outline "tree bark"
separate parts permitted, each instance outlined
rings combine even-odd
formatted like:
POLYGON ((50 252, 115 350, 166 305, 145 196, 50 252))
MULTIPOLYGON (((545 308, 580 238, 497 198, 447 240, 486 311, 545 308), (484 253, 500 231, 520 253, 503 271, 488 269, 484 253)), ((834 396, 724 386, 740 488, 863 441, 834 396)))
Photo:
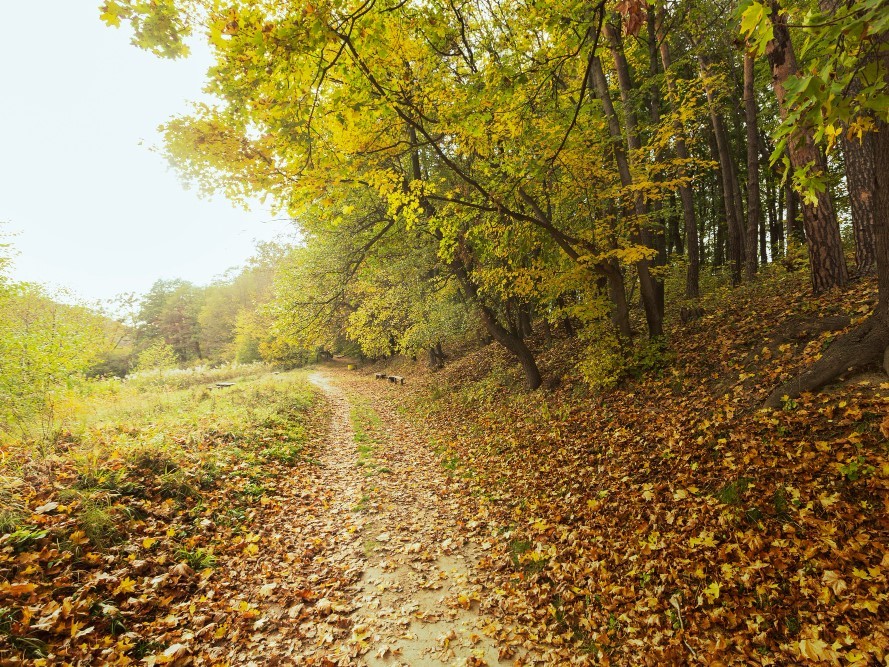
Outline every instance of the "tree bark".
POLYGON ((712 88, 707 82, 707 68, 704 58, 699 58, 700 70, 708 102, 709 111, 717 148, 717 156, 720 167, 724 206, 728 232, 729 259, 732 281, 734 285, 740 284, 743 259, 743 237, 740 220, 737 214, 737 204, 735 200, 735 189, 736 183, 732 183, 734 170, 727 132, 725 128, 724 120, 718 110, 712 88))
MULTIPOLYGON (((874 169, 867 180, 868 190, 874 193, 874 246, 878 285, 878 304, 873 314, 859 326, 836 340, 821 358, 797 377, 774 390, 766 400, 766 406, 779 407, 785 395, 792 399, 804 392, 817 390, 835 380, 844 373, 876 363, 885 362, 889 349, 889 123, 877 118, 875 131, 865 136, 872 149, 874 169)), ((889 80, 889 53, 880 59, 884 75, 889 80)))
POLYGON ((874 199, 876 194, 873 190, 873 176, 875 171, 873 138, 869 136, 863 137, 860 141, 854 138, 849 139, 843 131, 841 143, 845 164, 845 171, 851 208, 856 257, 856 272, 861 275, 872 274, 876 268, 876 252, 874 234, 874 199))
POLYGON ((755 60, 753 52, 747 51, 744 55, 744 101, 747 142, 747 169, 748 175, 747 192, 748 202, 747 215, 745 272, 748 280, 753 280, 757 271, 757 240, 758 230, 764 230, 762 219, 759 182, 759 167, 758 152, 759 136, 757 119, 758 111, 755 96, 754 74, 755 76, 755 60))
MULTIPOLYGON (((848 276, 837 219, 833 203, 826 191, 817 193, 817 205, 802 202, 803 218, 810 262, 813 293, 818 294, 835 287, 843 287, 847 284, 848 276)), ((772 73, 773 85, 782 119, 786 119, 790 111, 787 106, 785 84, 789 78, 797 73, 798 69, 785 14, 781 13, 777 0, 771 0, 771 18, 775 36, 767 45, 766 52, 772 73)), ((789 137, 788 146, 791 164, 795 170, 807 168, 818 174, 826 172, 823 156, 816 146, 810 129, 797 126, 789 137)))
POLYGON ((799 212, 799 199, 798 195, 794 189, 792 183, 788 182, 785 188, 786 210, 786 220, 787 238, 797 243, 801 244, 805 243, 805 230, 798 220, 799 212))
POLYGON ((464 263, 457 259, 452 262, 452 268, 462 287, 476 307, 483 325, 491 337, 515 356, 521 365, 525 375, 525 382, 528 389, 533 391, 540 387, 542 378, 534 356, 522 338, 512 334, 499 322, 496 315, 492 309, 482 302, 477 286, 470 275, 464 263))
MULTIPOLYGON (((679 186, 679 192, 682 205, 684 226, 686 231, 687 265, 685 294, 688 299, 699 299, 700 265, 700 258, 697 223, 693 193, 689 184, 679 186)), ((675 84, 670 76, 671 60, 669 45, 663 33, 663 20, 661 20, 659 34, 661 60, 665 76, 671 110, 674 116, 675 151, 682 164, 680 176, 686 176, 689 157, 684 127, 678 118, 678 102, 675 84)))
MULTIPOLYGON (((612 141, 612 150, 618 169, 622 185, 627 188, 633 185, 627 154, 623 147, 623 138, 619 120, 613 106, 601 62, 596 55, 591 60, 591 77, 597 94, 603 105, 612 141)), ((663 335, 663 314, 658 307, 657 287, 650 271, 650 261, 645 259, 636 263, 640 284, 640 290, 650 337, 657 337, 663 335)), ((641 194, 635 194, 634 199, 634 209, 637 219, 637 228, 641 227, 647 212, 641 194)), ((627 119, 628 129, 627 144, 629 148, 638 147, 638 138, 630 129, 635 129, 634 114, 632 120, 627 119)), ((634 236, 637 243, 644 245, 640 228, 634 236)))

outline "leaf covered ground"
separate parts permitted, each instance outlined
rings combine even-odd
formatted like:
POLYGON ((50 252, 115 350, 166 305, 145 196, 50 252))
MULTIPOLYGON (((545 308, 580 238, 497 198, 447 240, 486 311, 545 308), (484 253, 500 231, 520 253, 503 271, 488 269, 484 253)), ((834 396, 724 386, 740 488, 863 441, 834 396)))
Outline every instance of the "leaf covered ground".
POLYGON ((236 379, 231 388, 166 390, 112 401, 105 417, 77 436, 68 432, 50 454, 22 448, 5 450, 4 498, 7 503, 0 546, 0 654, 3 664, 68 665, 336 665, 495 664, 501 657, 524 660, 531 650, 490 616, 478 613, 482 589, 476 569, 480 523, 466 527, 458 518, 459 499, 448 495, 449 477, 407 422, 371 392, 352 391, 354 375, 335 371, 336 381, 324 374, 272 376, 236 379))
POLYGON ((510 361, 490 346, 456 359, 436 375, 403 365, 407 386, 379 382, 367 368, 351 372, 338 363, 310 376, 300 373, 236 379, 232 388, 181 387, 100 397, 89 426, 63 436, 48 450, 4 447, 0 528, 0 660, 3 664, 348 665, 640 664, 875 665, 889 661, 889 571, 887 378, 876 371, 771 411, 758 408, 775 383, 812 361, 842 329, 868 314, 873 302, 835 293, 811 305, 799 280, 736 291, 725 310, 706 310, 703 319, 673 329, 670 348, 647 373, 605 393, 590 393, 573 374, 572 341, 559 341, 542 355, 549 377, 560 376, 556 389, 526 394, 510 361))
POLYGON ((845 326, 868 315, 876 296, 865 289, 865 300, 837 293, 812 303, 800 281, 791 277, 778 284, 736 292, 727 308, 673 331, 670 355, 656 371, 604 394, 589 395, 570 374, 570 355, 563 347, 548 354, 548 370, 565 375, 557 391, 528 395, 519 391, 511 360, 487 348, 455 362, 411 395, 389 390, 427 426, 427 436, 441 448, 440 462, 453 472, 454 495, 463 497, 466 519, 482 523, 493 546, 481 565, 487 573, 483 608, 500 614, 504 624, 545 647, 548 664, 889 664, 889 493, 889 378, 875 370, 817 395, 805 395, 775 411, 758 409, 771 387, 812 361, 838 333, 818 326, 826 314, 845 326))
MULTIPOLYGON (((2 534, 0 538, 0 661, 4 664, 242 664, 255 648, 251 639, 270 619, 258 610, 259 605, 277 599, 295 628, 308 617, 303 604, 320 596, 313 580, 335 581, 338 575, 316 559, 312 535, 287 533, 289 515, 310 512, 324 492, 315 481, 313 454, 327 432, 326 411, 315 390, 298 377, 282 376, 240 380, 233 388, 156 389, 133 397, 105 397, 104 414, 78 435, 64 434, 50 454, 12 447, 4 450, 2 534)), ((292 649, 285 634, 268 639, 262 653, 292 649)))

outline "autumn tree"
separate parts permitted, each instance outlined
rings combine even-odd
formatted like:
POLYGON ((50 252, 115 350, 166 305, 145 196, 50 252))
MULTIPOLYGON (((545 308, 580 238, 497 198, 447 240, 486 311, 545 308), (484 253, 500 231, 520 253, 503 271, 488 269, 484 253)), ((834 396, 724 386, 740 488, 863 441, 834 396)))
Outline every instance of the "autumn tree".
POLYGON ((846 372, 881 360, 889 346, 889 169, 889 38, 889 15, 880 1, 863 0, 839 7, 825 14, 813 9, 801 25, 805 33, 804 47, 813 61, 806 73, 798 73, 786 11, 773 2, 768 8, 753 1, 745 10, 743 27, 769 57, 782 109, 782 133, 790 151, 795 179, 803 189, 810 217, 806 230, 815 288, 845 284, 845 266, 842 254, 837 254, 832 232, 826 237, 820 233, 833 226, 831 208, 823 182, 823 159, 814 142, 819 141, 827 151, 835 147, 837 135, 859 136, 872 152, 875 168, 862 190, 874 203, 874 251, 878 277, 879 299, 873 314, 857 327, 834 342, 821 359, 792 381, 775 389, 767 401, 769 405, 779 405, 784 396, 794 397, 805 391, 818 389, 846 372), (820 216, 815 224, 810 216, 820 216), (826 206, 820 213, 813 209, 826 206))

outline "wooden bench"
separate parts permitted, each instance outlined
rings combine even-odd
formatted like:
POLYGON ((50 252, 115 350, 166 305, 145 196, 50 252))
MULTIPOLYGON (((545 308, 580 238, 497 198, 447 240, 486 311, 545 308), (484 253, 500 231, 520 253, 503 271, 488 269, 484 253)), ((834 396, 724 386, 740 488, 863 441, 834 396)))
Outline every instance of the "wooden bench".
POLYGON ((234 383, 221 382, 215 384, 215 387, 220 388, 224 388, 234 386, 234 383))
POLYGON ((393 383, 404 385, 405 383, 405 378, 401 376, 388 376, 388 380, 393 383))
POLYGON ((388 379, 388 375, 385 373, 375 373, 375 379, 380 379, 384 380, 388 379))

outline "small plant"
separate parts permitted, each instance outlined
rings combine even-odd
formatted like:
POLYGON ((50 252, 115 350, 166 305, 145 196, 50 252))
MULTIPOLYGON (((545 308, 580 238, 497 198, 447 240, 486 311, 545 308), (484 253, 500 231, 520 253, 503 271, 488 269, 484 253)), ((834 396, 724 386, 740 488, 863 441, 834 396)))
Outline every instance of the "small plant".
POLYGON ((780 521, 786 521, 790 518, 790 514, 789 510, 791 505, 787 491, 784 487, 780 487, 773 493, 772 502, 775 510, 776 518, 780 521))
POLYGON ((682 626, 679 616, 674 609, 667 609, 666 614, 667 618, 674 630, 680 630, 682 626))
POLYGON ((860 455, 845 465, 839 466, 839 471, 845 478, 847 482, 854 482, 862 477, 872 475, 875 470, 874 466, 868 465, 865 458, 860 455))
POLYGON ((199 469, 197 481, 200 488, 204 490, 210 489, 214 487, 217 481, 222 475, 222 468, 216 460, 209 460, 203 462, 199 469))
POLYGON ((162 652, 167 646, 166 644, 152 640, 148 640, 140 639, 130 651, 130 655, 140 660, 154 653, 162 652))
POLYGON ((784 620, 788 635, 793 636, 797 635, 801 629, 802 625, 799 619, 796 615, 792 615, 785 618, 784 620))
POLYGON ((459 467, 460 461, 459 456, 455 456, 446 458, 442 460, 442 465, 446 470, 450 471, 454 471, 459 467))
POLYGON ((131 459, 133 467, 137 469, 151 472, 157 474, 162 474, 175 471, 179 467, 170 454, 165 450, 158 446, 153 445, 144 447, 139 449, 133 454, 131 459))
POLYGON ((263 450, 261 455, 267 460, 273 460, 285 465, 293 465, 300 460, 300 456, 302 449, 301 445, 290 442, 280 442, 272 445, 263 450))
POLYGON ((517 539, 511 541, 508 546, 508 552, 512 563, 515 569, 520 569, 522 565, 519 557, 532 549, 532 542, 525 540, 517 539))
POLYGON ((753 480, 745 477, 740 477, 736 480, 728 483, 713 495, 722 503, 728 505, 739 505, 742 501, 743 495, 747 490, 753 480))
POLYGON ((86 490, 100 490, 113 492, 121 495, 138 496, 144 493, 144 487, 140 484, 127 479, 125 471, 121 470, 113 470, 106 468, 96 468, 82 471, 73 486, 75 489, 86 490))
POLYGON ((176 470, 162 475, 159 479, 159 490, 162 497, 183 501, 189 498, 200 498, 200 493, 190 482, 187 476, 181 470, 176 470))
POLYGON ((23 514, 19 510, 11 508, 0 509, 0 535, 2 535, 14 532, 20 525, 23 518, 23 514))
POLYGON ((112 515, 106 509, 91 501, 86 501, 77 517, 77 522, 79 527, 95 547, 103 548, 112 544, 120 537, 117 528, 117 523, 112 515))
POLYGON ((26 550, 32 545, 48 536, 49 531, 26 526, 17 529, 9 535, 8 542, 13 548, 16 553, 26 550))
POLYGON ((13 624, 15 623, 20 614, 20 611, 10 607, 0 607, 0 636, 6 636, 11 634, 13 624))
POLYGON ((353 506, 352 511, 358 512, 362 512, 368 510, 368 502, 370 501, 370 497, 366 494, 361 497, 361 499, 353 506))
POLYGON ((198 571, 215 567, 217 559, 211 551, 201 548, 190 550, 185 548, 181 548, 176 551, 176 558, 181 562, 186 562, 193 570, 198 571))
POLYGON ((796 410, 798 407, 797 401, 786 395, 781 398, 782 406, 782 410, 787 412, 796 410))
POLYGON ((243 488, 242 493, 251 497, 256 498, 260 497, 265 494, 266 490, 264 486, 257 484, 249 483, 243 488))

